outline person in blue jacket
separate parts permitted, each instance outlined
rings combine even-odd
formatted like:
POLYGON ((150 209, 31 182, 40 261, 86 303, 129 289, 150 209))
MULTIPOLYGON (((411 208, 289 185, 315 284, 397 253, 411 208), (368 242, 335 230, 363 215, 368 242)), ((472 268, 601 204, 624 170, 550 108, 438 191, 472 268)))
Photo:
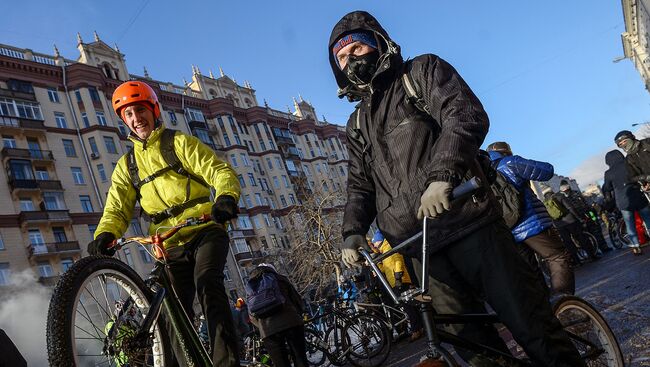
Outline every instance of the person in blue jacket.
POLYGON ((510 183, 523 193, 523 205, 521 219, 511 230, 516 242, 526 245, 520 248, 520 252, 537 267, 533 254, 536 253, 547 262, 550 273, 552 292, 557 293, 573 294, 575 290, 575 278, 573 270, 570 264, 570 255, 563 243, 544 205, 536 196, 529 185, 529 181, 546 181, 552 178, 554 171, 553 166, 549 163, 527 159, 513 154, 509 145, 505 142, 496 142, 489 145, 487 149, 494 168, 507 178, 510 183))

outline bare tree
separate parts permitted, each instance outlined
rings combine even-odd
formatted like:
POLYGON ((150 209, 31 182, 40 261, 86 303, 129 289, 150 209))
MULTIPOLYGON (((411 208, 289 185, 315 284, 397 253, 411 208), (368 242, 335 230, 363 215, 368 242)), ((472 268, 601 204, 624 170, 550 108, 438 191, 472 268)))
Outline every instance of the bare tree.
POLYGON ((331 191, 325 192, 320 188, 302 190, 302 195, 301 205, 294 207, 288 215, 289 222, 288 229, 291 239, 291 248, 276 255, 276 262, 282 263, 290 278, 302 295, 309 295, 317 299, 323 298, 325 290, 334 285, 341 274, 340 255, 339 246, 342 240, 341 229, 342 225, 343 207, 345 200, 344 191, 331 191))

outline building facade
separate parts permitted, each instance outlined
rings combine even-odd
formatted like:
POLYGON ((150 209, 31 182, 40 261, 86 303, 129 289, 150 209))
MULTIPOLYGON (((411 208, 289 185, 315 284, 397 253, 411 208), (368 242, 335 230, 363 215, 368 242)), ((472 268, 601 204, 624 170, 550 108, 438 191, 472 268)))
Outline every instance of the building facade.
MULTIPOLYGON (((130 74, 123 55, 116 46, 111 48, 95 34, 94 41, 86 44, 78 34, 79 59, 73 60, 63 58, 56 49, 53 56, 7 45, 0 45, 0 131, 3 141, 2 156, 4 167, 0 172, 0 197, 5 198, 5 204, 0 209, 0 285, 10 283, 12 272, 33 269, 42 283, 50 285, 75 261, 85 255, 86 244, 90 241, 101 216, 113 169, 121 156, 129 150, 128 129, 112 110, 110 98, 115 88, 125 80, 140 80, 149 84, 159 96, 163 125, 195 136, 212 148, 237 171, 242 189, 239 217, 230 230, 231 250, 225 273, 227 289, 233 299, 240 295, 251 265, 263 261, 269 252, 278 253, 292 245, 286 229, 286 214, 313 190, 344 190, 347 174, 347 154, 344 128, 317 119, 315 108, 301 98, 294 102, 294 111, 283 112, 258 103, 255 91, 247 81, 242 86, 221 71, 219 76, 203 75, 197 67, 192 67, 192 81, 179 85, 152 79, 145 68, 143 76, 130 74)), ((145 248, 132 245, 115 255, 145 277, 154 262, 145 248)), ((136 206, 127 236, 147 233, 148 223, 136 206)))
POLYGON ((646 89, 650 91, 650 63, 649 42, 650 20, 650 2, 647 0, 622 0, 622 5, 625 27, 625 31, 621 36, 625 58, 629 58, 633 62, 643 81, 646 89))

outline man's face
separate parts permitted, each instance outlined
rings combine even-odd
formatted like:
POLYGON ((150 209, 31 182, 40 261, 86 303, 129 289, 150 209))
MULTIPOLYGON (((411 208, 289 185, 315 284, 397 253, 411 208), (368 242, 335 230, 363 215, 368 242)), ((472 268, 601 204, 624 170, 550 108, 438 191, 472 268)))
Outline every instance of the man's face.
POLYGON ((347 64, 349 55, 361 56, 369 53, 375 50, 375 49, 359 41, 356 41, 344 47, 337 53, 336 57, 338 61, 340 69, 343 70, 347 64))
POLYGON ((147 139, 155 128, 155 120, 153 112, 141 104, 134 104, 125 108, 122 113, 125 123, 136 136, 143 140, 147 139))

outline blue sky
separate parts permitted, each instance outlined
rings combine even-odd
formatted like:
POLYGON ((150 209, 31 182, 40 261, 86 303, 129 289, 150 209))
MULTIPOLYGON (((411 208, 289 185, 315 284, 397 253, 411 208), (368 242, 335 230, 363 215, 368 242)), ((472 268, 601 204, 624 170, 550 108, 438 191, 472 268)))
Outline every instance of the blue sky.
POLYGON ((586 0, 533 2, 511 1, 283 1, 105 1, 67 0, 64 8, 45 1, 12 2, 0 25, 0 42, 51 54, 54 42, 66 58, 77 58, 76 33, 80 32, 85 42, 91 42, 94 29, 110 45, 116 42, 126 57, 130 73, 141 74, 145 65, 153 78, 178 83, 191 77, 191 65, 196 64, 205 74, 210 68, 217 74, 219 65, 240 83, 248 79, 256 90, 259 102, 266 99, 272 107, 284 110, 299 93, 331 122, 344 124, 354 106, 336 97, 336 87, 327 59, 326 48, 331 28, 348 11, 363 9, 372 12, 401 47, 405 58, 424 53, 435 53, 453 64, 481 99, 491 118, 491 129, 486 141, 507 140, 517 155, 553 162, 558 173, 565 175, 575 174, 583 186, 601 176, 601 158, 611 146, 614 133, 635 123, 650 120, 650 96, 629 59, 615 64, 611 61, 623 53, 620 36, 624 28, 620 1, 590 1, 586 0))

